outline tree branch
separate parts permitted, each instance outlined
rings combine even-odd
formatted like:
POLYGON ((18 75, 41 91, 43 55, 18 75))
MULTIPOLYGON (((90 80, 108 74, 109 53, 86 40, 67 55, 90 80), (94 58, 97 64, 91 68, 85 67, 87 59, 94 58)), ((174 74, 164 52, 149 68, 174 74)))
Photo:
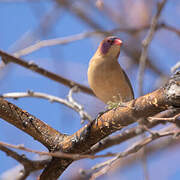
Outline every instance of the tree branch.
POLYGON ((11 98, 16 99, 28 97, 33 97, 45 99, 49 100, 51 102, 56 102, 64 105, 74 110, 79 113, 80 117, 81 117, 81 121, 82 123, 87 119, 88 121, 92 121, 92 119, 90 115, 85 111, 84 110, 83 106, 79 104, 75 101, 73 100, 72 95, 72 89, 70 89, 70 93, 69 98, 71 95, 71 100, 67 99, 63 99, 46 93, 36 92, 31 91, 23 92, 19 92, 5 93, 1 95, 0 96, 0 97, 5 98, 11 98))
MULTIPOLYGON (((138 127, 133 127, 135 128, 128 129, 117 135, 116 135, 102 139, 102 140, 93 146, 91 148, 88 152, 85 153, 89 154, 94 154, 108 148, 113 146, 115 145, 119 145, 119 144, 128 140, 132 138, 145 132, 145 129, 138 127)), ((179 112, 180 114, 180 109, 171 109, 164 111, 158 114, 151 118, 169 118, 178 114, 179 112)), ((147 128, 152 128, 162 122, 152 121, 154 122, 148 123, 146 124, 147 128)))
MULTIPOLYGON (((141 118, 147 118, 167 109, 172 106, 180 107, 180 72, 177 72, 168 82, 164 87, 157 90, 151 93, 134 100, 128 102, 126 107, 120 107, 116 109, 113 109, 105 113, 97 119, 86 125, 71 136, 64 135, 58 132, 27 112, 21 109, 5 100, 1 98, 0 101, 0 117, 27 133, 36 139, 47 147, 51 151, 56 151, 60 150, 66 153, 84 153, 95 144, 112 133, 125 127, 135 122, 141 118)), ((54 158, 52 160, 42 174, 40 179, 46 179, 47 177, 53 179, 57 179, 59 176, 67 167, 73 160, 64 158, 60 159, 54 158)))
POLYGON ((60 83, 71 88, 75 86, 77 86, 81 91, 91 95, 95 95, 94 94, 91 89, 85 86, 68 79, 56 74, 49 71, 40 67, 33 62, 27 62, 22 59, 18 58, 7 53, 1 50, 0 51, 0 55, 2 58, 6 63, 9 62, 17 64, 32 71, 36 72, 50 79, 60 83))
MULTIPOLYGON (((141 118, 146 118, 150 116, 153 116, 158 113, 167 109, 172 106, 180 107, 180 90, 179 92, 180 86, 180 73, 176 73, 169 81, 164 87, 144 96, 138 98, 127 103, 127 107, 120 107, 116 109, 112 109, 101 116, 97 119, 85 126, 71 136, 67 137, 65 140, 60 143, 61 151, 71 153, 82 153, 87 151, 92 146, 98 142, 102 139, 114 132, 123 128, 135 122, 141 118), (174 89, 174 86, 178 87, 174 89)), ((72 161, 65 159, 58 160, 60 159, 53 158, 51 162, 44 171, 39 178, 42 180, 46 179, 46 177, 50 177, 52 180, 57 179, 60 175, 68 166, 72 161)))
POLYGON ((51 159, 43 160, 38 160, 34 161, 30 160, 24 155, 20 155, 14 151, 13 151, 5 146, 8 144, 4 143, 0 143, 0 150, 4 152, 9 156, 16 160, 24 166, 24 169, 19 170, 22 171, 18 173, 19 175, 20 176, 15 178, 18 178, 20 180, 24 180, 28 177, 31 172, 36 171, 42 169, 47 165, 50 160, 51 159))
POLYGON ((168 0, 163 0, 162 2, 157 4, 157 11, 154 17, 153 17, 149 32, 148 33, 144 40, 143 39, 142 46, 142 50, 140 58, 139 68, 138 77, 138 93, 140 97, 143 93, 143 80, 144 74, 146 63, 148 48, 148 47, 152 40, 155 32, 157 28, 158 22, 158 20, 165 5, 167 1, 168 0))
MULTIPOLYGON (((90 171, 87 171, 89 177, 89 174, 92 174, 92 177, 91 180, 93 180, 102 175, 108 172, 109 169, 112 168, 113 164, 121 158, 129 156, 129 155, 137 152, 148 144, 155 140, 160 138, 162 137, 169 136, 173 136, 177 134, 179 134, 179 130, 172 130, 172 126, 165 128, 157 133, 153 136, 150 136, 141 140, 140 141, 135 143, 124 151, 118 154, 117 157, 114 158, 104 162, 100 164, 95 165, 90 171), (91 173, 95 172, 93 171, 97 169, 101 169, 100 170, 93 174, 91 173)), ((86 174, 86 172, 85 170, 83 174, 86 174)))
POLYGON ((35 139, 37 140, 45 146, 50 150, 56 149, 57 145, 57 142, 59 142, 63 140, 67 135, 62 134, 51 127, 49 126, 45 123, 38 119, 34 116, 30 114, 26 111, 21 109, 15 105, 1 98, 0 99, 0 118, 1 118, 20 129, 31 136, 35 139))

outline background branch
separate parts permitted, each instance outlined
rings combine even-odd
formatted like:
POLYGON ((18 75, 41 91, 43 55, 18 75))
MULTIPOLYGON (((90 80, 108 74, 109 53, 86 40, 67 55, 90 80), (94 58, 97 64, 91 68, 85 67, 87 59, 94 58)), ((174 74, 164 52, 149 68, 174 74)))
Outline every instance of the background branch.
POLYGON ((140 58, 139 68, 138 77, 138 93, 140 97, 143 93, 143 80, 146 63, 148 50, 148 47, 152 40, 155 32, 156 32, 156 28, 158 23, 158 20, 165 5, 167 1, 168 0, 163 0, 162 2, 157 4, 157 11, 155 15, 152 19, 152 23, 151 24, 150 29, 147 35, 143 41, 142 44, 142 50, 140 58))
POLYGON ((1 50, 0 51, 0 55, 5 62, 11 62, 17 64, 30 70, 38 73, 46 77, 50 78, 50 79, 60 83, 71 88, 75 86, 76 86, 83 92, 87 93, 91 95, 95 95, 94 94, 91 89, 87 87, 73 81, 65 78, 56 74, 39 67, 33 62, 27 62, 21 59, 11 55, 1 50))

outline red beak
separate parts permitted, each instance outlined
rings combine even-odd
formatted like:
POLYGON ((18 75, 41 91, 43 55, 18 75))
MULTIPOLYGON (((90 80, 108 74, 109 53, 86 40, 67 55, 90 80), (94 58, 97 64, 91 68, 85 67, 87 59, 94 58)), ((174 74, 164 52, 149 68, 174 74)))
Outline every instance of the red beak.
POLYGON ((123 40, 121 40, 118 38, 114 40, 114 44, 119 45, 121 46, 123 42, 121 41, 123 40))

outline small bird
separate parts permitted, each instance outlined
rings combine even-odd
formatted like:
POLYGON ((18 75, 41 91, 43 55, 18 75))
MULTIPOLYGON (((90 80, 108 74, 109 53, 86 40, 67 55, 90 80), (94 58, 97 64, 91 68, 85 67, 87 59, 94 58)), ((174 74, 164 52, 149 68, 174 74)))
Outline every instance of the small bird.
POLYGON ((98 98, 107 104, 110 102, 120 104, 131 100, 135 97, 134 96, 133 90, 129 79, 124 71, 118 62, 118 58, 120 53, 120 49, 122 45, 122 42, 118 37, 112 36, 105 38, 100 44, 96 52, 92 58, 91 58, 88 69, 88 80, 90 87, 98 98))

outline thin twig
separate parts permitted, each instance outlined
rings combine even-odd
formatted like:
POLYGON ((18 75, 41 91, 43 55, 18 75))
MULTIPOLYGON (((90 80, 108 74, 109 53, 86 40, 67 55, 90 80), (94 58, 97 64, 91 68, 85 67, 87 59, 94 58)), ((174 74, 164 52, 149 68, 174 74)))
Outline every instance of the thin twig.
MULTIPOLYGON (((45 0, 0 0, 0 3, 20 3, 29 2, 33 2, 34 4, 34 2, 38 3, 42 1, 43 1, 45 0)), ((50 1, 51 0, 47 0, 45 1, 50 1)))
POLYGON ((157 6, 157 11, 154 17, 153 17, 149 32, 148 33, 144 40, 143 39, 142 46, 142 50, 140 58, 139 68, 138 75, 138 94, 139 96, 143 95, 143 84, 144 74, 146 63, 148 48, 148 47, 152 40, 155 32, 157 28, 156 28, 158 24, 158 20, 160 16, 164 6, 166 4, 167 0, 163 0, 160 4, 159 2, 157 6))
MULTIPOLYGON (((163 0, 161 3, 157 4, 157 11, 155 15, 152 20, 151 24, 150 29, 147 35, 143 41, 142 44, 142 50, 139 63, 138 80, 138 95, 141 96, 143 95, 143 83, 144 75, 146 64, 147 59, 148 47, 152 40, 155 32, 157 30, 158 20, 160 16, 164 6, 167 1, 168 0, 163 0)), ((145 148, 144 146, 142 157, 142 164, 144 171, 144 177, 148 180, 149 178, 147 170, 147 164, 146 157, 145 148)))
MULTIPOLYGON (((28 97, 32 97, 46 99, 50 101, 48 102, 56 102, 64 105, 74 110, 79 113, 79 114, 81 118, 81 122, 84 122, 84 120, 92 121, 92 119, 90 115, 85 111, 84 110, 83 106, 79 104, 75 101, 70 101, 70 99, 63 99, 56 96, 51 95, 46 93, 36 92, 30 91, 30 90, 26 92, 17 92, 7 93, 0 95, 0 97, 5 98, 11 98, 15 99, 28 97)), ((70 91, 71 93, 71 90, 70 91)), ((72 93, 71 94, 72 96, 72 93)))
POLYGON ((147 119, 151 122, 157 121, 161 121, 173 123, 176 123, 176 121, 180 121, 180 113, 174 116, 175 117, 167 118, 162 118, 154 117, 150 117, 147 119))
POLYGON ((16 160, 17 161, 21 164, 23 165, 22 169, 16 169, 19 171, 19 175, 18 179, 21 180, 23 180, 27 178, 27 177, 31 172, 39 170, 43 168, 47 165, 48 162, 49 164, 50 159, 42 160, 37 160, 33 161, 29 159, 24 155, 20 155, 16 152, 12 150, 1 144, 0 146, 0 150, 4 152, 9 156, 16 160))
POLYGON ((180 61, 178 61, 171 69, 171 73, 175 73, 179 68, 180 70, 180 61))
MULTIPOLYGON (((175 137, 173 136, 179 133, 179 130, 172 130, 172 126, 171 126, 163 129, 158 132, 158 135, 154 136, 150 136, 137 142, 124 151, 120 153, 114 158, 104 162, 96 165, 89 170, 85 171, 85 170, 82 171, 84 175, 85 174, 92 174, 96 177, 95 178, 100 176, 101 175, 105 173, 111 168, 112 164, 119 160, 119 159, 127 156, 133 153, 135 153, 153 141, 158 139, 162 137, 169 136, 175 137), (94 174, 93 173, 95 171, 96 171, 99 170, 98 172, 94 174), (101 169, 102 168, 104 169, 101 169)), ((91 178, 93 179, 95 177, 91 178)))
POLYGON ((74 108, 77 108, 78 110, 78 112, 81 118, 81 123, 84 123, 84 119, 85 121, 86 119, 91 122, 93 120, 91 116, 86 112, 84 111, 84 107, 75 101, 72 96, 73 94, 74 93, 79 91, 78 87, 77 86, 73 86, 75 87, 71 88, 67 97, 68 101, 72 104, 73 104, 74 108))
POLYGON ((92 32, 85 32, 73 35, 66 37, 51 39, 47 40, 43 40, 36 43, 23 49, 18 51, 19 52, 14 53, 14 56, 19 57, 24 56, 40 49, 41 48, 49 46, 62 45, 64 45, 75 41, 84 39, 90 37, 98 35, 111 35, 117 32, 125 32, 130 34, 134 34, 144 30, 150 27, 148 26, 150 25, 146 25, 146 26, 139 28, 116 28, 109 31, 105 31, 99 30, 92 32))
MULTIPOLYGON (((144 146, 157 139, 161 137, 173 135, 178 133, 180 132, 176 130, 172 130, 172 128, 171 126, 167 128, 164 129, 166 130, 162 130, 159 132, 154 136, 150 136, 134 144, 129 148, 125 151, 121 153, 110 153, 102 155, 90 155, 72 154, 60 152, 49 152, 33 150, 28 148, 24 147, 24 145, 14 145, 3 142, 0 142, 0 145, 3 146, 11 148, 13 148, 21 150, 28 152, 35 153, 40 155, 44 155, 56 157, 63 158, 68 158, 72 159, 77 160, 85 158, 95 159, 96 158, 109 157, 116 156, 115 158, 110 161, 113 162, 116 160, 122 157, 124 157, 132 153, 134 153, 136 152, 144 146)), ((17 157, 16 159, 18 159, 17 157)))
POLYGON ((163 28, 169 31, 173 32, 178 36, 180 36, 180 29, 178 29, 174 27, 164 23, 162 23, 161 26, 161 28, 163 28))
MULTIPOLYGON (((142 147, 141 161, 143 173, 144 180, 149 180, 148 163, 147 165, 147 153, 146 149, 147 149, 145 146, 143 149, 142 147)), ((146 134, 144 132, 142 135, 142 139, 145 138, 146 138, 146 134)))
MULTIPOLYGON (((124 32, 130 34, 134 34, 139 33, 149 28, 151 26, 149 25, 144 25, 143 27, 135 28, 117 28, 107 31, 97 30, 93 32, 85 32, 69 36, 65 37, 57 38, 46 40, 44 40, 37 42, 36 43, 18 51, 19 52, 14 53, 14 56, 19 57, 21 57, 31 53, 40 49, 41 48, 49 46, 62 45, 63 45, 74 42, 75 41, 84 39, 90 37, 100 35, 111 35, 118 32, 124 32)), ((180 36, 180 30, 177 29, 171 26, 164 23, 161 23, 157 25, 157 29, 159 29, 163 28, 173 32, 180 36)))
POLYGON ((31 149, 24 147, 24 145, 20 144, 22 145, 14 145, 3 142, 0 142, 0 146, 3 146, 16 149, 28 152, 37 154, 41 155, 45 155, 54 157, 63 158, 67 158, 71 159, 76 160, 87 158, 93 159, 97 158, 101 158, 108 157, 117 156, 117 153, 109 153, 102 155, 88 155, 74 154, 59 152, 51 152, 39 151, 31 149))

